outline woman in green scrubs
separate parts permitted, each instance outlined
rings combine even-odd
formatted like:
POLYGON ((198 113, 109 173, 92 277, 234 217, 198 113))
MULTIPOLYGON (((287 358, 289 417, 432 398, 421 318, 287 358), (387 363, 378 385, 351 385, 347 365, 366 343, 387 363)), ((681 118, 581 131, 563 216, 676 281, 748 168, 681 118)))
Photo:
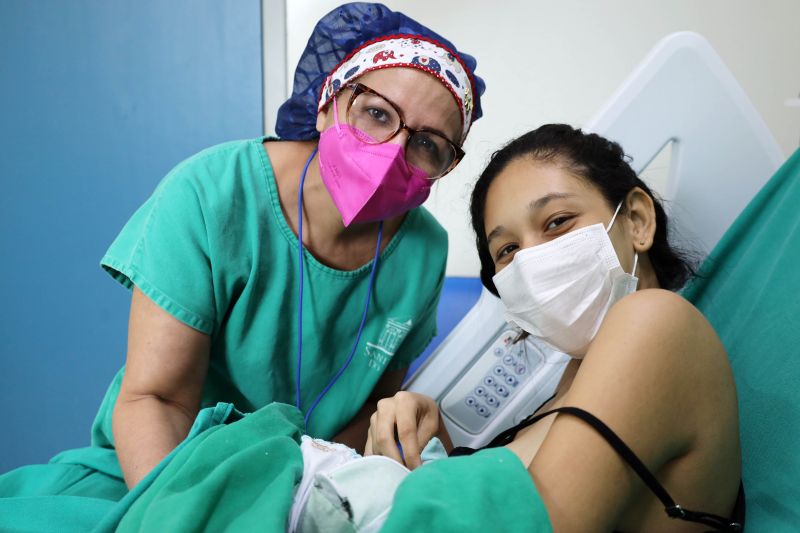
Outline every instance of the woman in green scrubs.
POLYGON ((473 75, 476 61, 427 28, 383 5, 357 3, 337 7, 317 24, 296 70, 293 94, 279 111, 276 129, 280 137, 230 142, 204 150, 175 167, 127 223, 102 260, 102 267, 132 292, 126 365, 110 386, 94 423, 91 447, 63 452, 47 465, 24 467, 0 476, 0 527, 34 529, 45 523, 65 530, 90 528, 102 512, 91 513, 92 504, 119 500, 185 438, 199 410, 222 401, 232 403, 241 411, 254 411, 273 401, 297 405, 305 416, 307 434, 363 447, 376 399, 396 393, 409 363, 422 352, 436 332, 436 309, 445 271, 447 237, 443 229, 421 205, 434 182, 448 173, 463 156, 461 146, 472 122, 479 117, 483 81, 473 75))

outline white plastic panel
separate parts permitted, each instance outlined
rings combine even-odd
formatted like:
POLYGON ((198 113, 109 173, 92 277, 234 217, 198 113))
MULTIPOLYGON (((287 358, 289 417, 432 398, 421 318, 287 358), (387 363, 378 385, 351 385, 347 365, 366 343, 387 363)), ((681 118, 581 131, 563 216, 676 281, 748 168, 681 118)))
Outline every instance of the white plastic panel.
POLYGON ((700 252, 709 252, 749 201, 778 168, 785 159, 776 141, 738 83, 708 42, 700 35, 690 32, 679 32, 664 38, 623 83, 606 105, 585 128, 618 142, 633 159, 632 166, 637 173, 641 172, 668 142, 673 141, 671 164, 666 191, 668 213, 677 231, 676 239, 700 252))
POLYGON ((493 419, 500 416, 504 407, 514 402, 518 397, 525 396, 524 392, 530 382, 540 382, 547 379, 551 365, 546 365, 546 352, 534 343, 515 340, 519 337, 518 332, 509 329, 502 332, 476 360, 474 365, 465 372, 442 398, 441 407, 451 422, 467 433, 477 435, 490 424, 493 419))
POLYGON ((455 445, 476 447, 486 444, 492 437, 524 418, 552 395, 569 357, 554 351, 539 341, 530 337, 515 344, 511 342, 518 334, 510 329, 503 318, 503 307, 500 300, 484 289, 477 303, 407 383, 405 389, 426 394, 436 399, 440 406, 445 424, 455 445))

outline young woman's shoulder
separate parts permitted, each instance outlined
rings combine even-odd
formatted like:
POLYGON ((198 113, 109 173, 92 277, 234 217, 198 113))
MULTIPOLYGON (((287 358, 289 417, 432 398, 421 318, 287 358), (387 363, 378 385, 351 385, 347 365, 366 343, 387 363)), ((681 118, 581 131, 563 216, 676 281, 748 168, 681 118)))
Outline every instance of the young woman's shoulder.
MULTIPOLYGON (((570 400, 604 415, 616 424, 636 433, 636 427, 649 427, 651 437, 668 440, 672 445, 660 446, 654 441, 643 447, 671 454, 690 445, 714 413, 735 405, 733 377, 723 345, 710 324, 694 306, 679 295, 662 289, 648 289, 635 292, 616 303, 609 311, 583 362, 570 391, 570 400), (711 398, 726 398, 726 406, 712 405, 711 398), (658 421, 658 427, 653 427, 652 421, 658 421)), ((663 457, 651 457, 658 462, 663 457)))
POLYGON ((608 313, 606 322, 611 323, 618 321, 643 320, 643 324, 656 331, 666 331, 674 327, 688 327, 692 330, 698 326, 709 327, 708 333, 713 333, 710 326, 700 312, 688 301, 677 293, 662 289, 643 289, 635 292, 623 298, 613 306, 608 313))
POLYGON ((716 367, 721 362, 728 363, 722 343, 711 325, 693 305, 678 294, 662 289, 646 289, 632 293, 615 304, 609 311, 587 355, 587 359, 596 353, 603 358, 605 365, 632 365, 637 368, 650 367, 656 370, 676 369, 675 365, 680 365, 681 371, 692 368, 698 371, 704 366, 716 367))

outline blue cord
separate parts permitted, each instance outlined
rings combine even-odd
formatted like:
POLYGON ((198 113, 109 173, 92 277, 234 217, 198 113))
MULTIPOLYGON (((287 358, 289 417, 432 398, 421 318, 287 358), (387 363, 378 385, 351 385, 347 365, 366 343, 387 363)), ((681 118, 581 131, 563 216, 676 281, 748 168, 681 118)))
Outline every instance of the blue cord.
POLYGON ((331 388, 347 368, 353 359, 359 343, 365 323, 371 298, 372 289, 374 285, 374 278, 378 263, 382 236, 383 223, 382 220, 379 224, 377 244, 369 281, 368 292, 361 321, 355 342, 347 360, 332 379, 315 400, 305 416, 305 423, 307 428, 311 414, 323 397, 331 388))
POLYGON ((301 392, 300 392, 302 348, 302 315, 303 293, 304 261, 302 233, 302 202, 303 188, 308 168, 310 164, 317 152, 316 146, 307 161, 304 167, 301 177, 298 195, 298 239, 299 243, 298 250, 299 272, 300 281, 299 286, 299 303, 298 326, 298 348, 297 361, 296 384, 296 407, 302 411, 301 404, 301 392))
MULTIPOLYGON (((368 291, 360 325, 355 342, 347 360, 314 401, 304 417, 306 427, 313 411, 324 396, 338 380, 352 361, 360 341, 366 321, 380 253, 382 238, 383 224, 382 220, 379 224, 377 243, 369 280, 368 291)), ((300 273, 299 286, 298 338, 298 350, 296 380, 296 405, 301 411, 300 386, 302 343, 302 314, 303 292, 303 266, 304 262, 302 232, 302 195, 304 182, 308 168, 317 151, 316 148, 307 161, 302 174, 298 196, 298 233, 299 269, 300 273)))

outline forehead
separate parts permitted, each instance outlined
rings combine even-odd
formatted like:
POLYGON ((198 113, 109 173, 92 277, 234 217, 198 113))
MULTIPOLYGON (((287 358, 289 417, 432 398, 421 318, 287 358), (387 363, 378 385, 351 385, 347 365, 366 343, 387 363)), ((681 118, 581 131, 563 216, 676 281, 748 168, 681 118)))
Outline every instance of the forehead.
POLYGON ((434 76, 418 69, 407 67, 395 67, 368 72, 354 80, 367 86, 381 94, 398 106, 409 126, 416 128, 428 127, 440 130, 456 141, 460 139, 461 127, 461 112, 452 93, 434 76))
POLYGON ((527 212, 531 202, 551 194, 568 194, 577 201, 586 203, 605 202, 600 190, 588 181, 575 175, 556 162, 544 162, 522 157, 512 161, 495 177, 488 189, 485 210, 485 225, 488 231, 495 225, 504 223, 501 219, 527 212))

